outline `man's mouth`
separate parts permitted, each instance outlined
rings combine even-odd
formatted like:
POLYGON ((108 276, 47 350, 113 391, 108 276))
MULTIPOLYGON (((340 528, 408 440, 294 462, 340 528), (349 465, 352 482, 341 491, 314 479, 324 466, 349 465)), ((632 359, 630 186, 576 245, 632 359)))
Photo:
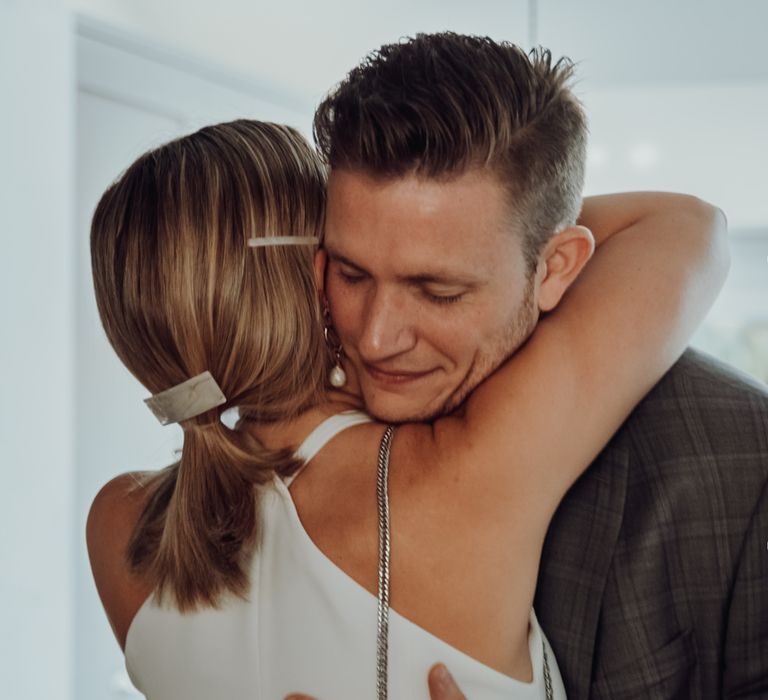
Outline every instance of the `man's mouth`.
POLYGON ((373 381, 380 385, 393 386, 403 385, 420 379, 432 373, 433 370, 421 371, 416 372, 396 369, 383 369, 371 364, 363 362, 363 366, 366 372, 373 381))

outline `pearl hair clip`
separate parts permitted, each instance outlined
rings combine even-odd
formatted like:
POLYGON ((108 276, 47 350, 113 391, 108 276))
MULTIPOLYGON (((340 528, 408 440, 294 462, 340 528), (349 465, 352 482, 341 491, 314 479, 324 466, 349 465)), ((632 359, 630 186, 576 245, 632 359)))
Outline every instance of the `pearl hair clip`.
POLYGON ((269 236, 248 239, 248 247, 263 247, 289 245, 315 245, 319 244, 319 237, 306 236, 302 237, 298 236, 269 236))

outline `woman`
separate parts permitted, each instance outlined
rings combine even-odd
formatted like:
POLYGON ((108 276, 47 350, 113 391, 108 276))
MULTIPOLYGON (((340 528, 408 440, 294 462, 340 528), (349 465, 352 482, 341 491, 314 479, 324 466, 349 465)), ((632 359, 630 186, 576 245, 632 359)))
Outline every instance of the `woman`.
MULTIPOLYGON (((164 421, 179 421, 185 433, 181 461, 158 473, 119 476, 100 491, 89 514, 88 545, 97 587, 135 683, 149 698, 276 698, 303 689, 330 700, 370 696, 376 679, 376 594, 378 587, 377 457, 385 427, 366 419, 354 394, 325 387, 335 359, 324 344, 321 308, 313 283, 313 242, 322 232, 325 175, 310 147, 290 128, 255 122, 234 122, 204 129, 140 157, 102 197, 93 219, 92 256, 97 301, 107 335, 123 362, 154 396, 150 403, 164 421), (237 405, 244 419, 236 431, 221 424, 221 412, 237 405)), ((594 227, 599 251, 559 309, 543 320, 525 346, 469 397, 461 412, 428 424, 402 425, 394 436, 389 492, 392 510, 392 617, 390 621, 389 688, 392 697, 426 697, 425 672, 433 661, 446 661, 469 698, 563 697, 557 667, 531 611, 541 547, 550 518, 564 493, 638 401, 675 360, 708 307, 724 276, 721 219, 714 210, 687 198, 627 199, 618 200, 627 213, 616 218, 617 199, 600 200, 585 207, 586 222, 594 227), (674 232, 664 249, 654 244, 674 232)), ((583 231, 575 237, 582 263, 591 253, 591 237, 583 231)))

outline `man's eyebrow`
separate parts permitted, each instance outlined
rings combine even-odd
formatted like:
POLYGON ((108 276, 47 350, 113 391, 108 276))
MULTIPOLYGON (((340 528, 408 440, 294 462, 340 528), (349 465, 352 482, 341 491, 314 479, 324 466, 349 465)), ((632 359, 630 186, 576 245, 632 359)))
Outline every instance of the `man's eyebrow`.
MULTIPOLYGON (((420 285, 431 284, 449 286, 460 286, 473 289, 483 286, 486 282, 481 277, 457 273, 453 271, 435 269, 437 270, 408 275, 397 275, 397 281, 413 285, 420 285)), ((365 274, 370 274, 363 266, 350 259, 331 246, 326 248, 326 254, 332 259, 365 274)))
POLYGON ((472 289, 482 286, 483 282, 477 278, 464 275, 460 275, 447 271, 437 271, 419 274, 399 276, 398 280, 407 284, 420 285, 429 284, 447 286, 447 287, 456 286, 472 289))
POLYGON ((356 263, 337 251, 332 247, 327 247, 326 245, 325 250, 328 257, 345 265, 353 268, 361 272, 368 272, 362 266, 356 263))

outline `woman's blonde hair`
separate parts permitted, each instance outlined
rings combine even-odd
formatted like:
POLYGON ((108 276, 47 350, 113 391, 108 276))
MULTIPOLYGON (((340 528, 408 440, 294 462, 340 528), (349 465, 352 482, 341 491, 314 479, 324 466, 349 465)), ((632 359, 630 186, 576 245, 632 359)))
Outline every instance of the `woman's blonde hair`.
POLYGON ((257 534, 257 489, 276 473, 289 473, 299 465, 291 450, 269 450, 246 432, 228 429, 219 419, 223 410, 234 405, 256 420, 272 421, 293 417, 319 400, 330 363, 322 332, 321 314, 313 277, 313 247, 301 245, 247 248, 248 238, 266 236, 321 236, 325 202, 325 171, 311 147, 295 130, 281 125, 244 120, 207 127, 142 155, 104 194, 95 210, 91 232, 92 267, 98 308, 108 339, 124 364, 153 395, 209 370, 228 399, 223 405, 182 423, 185 438, 179 462, 146 477, 149 498, 127 548, 130 565, 154 586, 160 597, 169 593, 180 610, 216 604, 223 592, 244 595, 248 586, 248 567, 257 534))

